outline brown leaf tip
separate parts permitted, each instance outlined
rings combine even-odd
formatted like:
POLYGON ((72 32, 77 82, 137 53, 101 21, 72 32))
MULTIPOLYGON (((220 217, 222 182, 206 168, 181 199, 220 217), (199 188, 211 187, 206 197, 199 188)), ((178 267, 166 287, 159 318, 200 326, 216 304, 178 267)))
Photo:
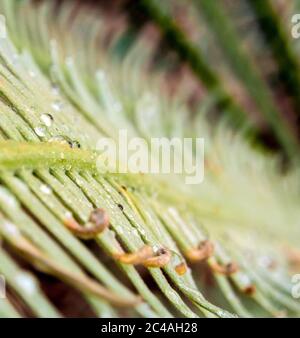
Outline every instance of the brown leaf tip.
POLYGON ((206 241, 201 242, 198 248, 191 249, 186 252, 186 256, 190 262, 198 262, 206 260, 210 257, 211 257, 214 252, 214 246, 212 242, 208 240, 204 240, 206 241))

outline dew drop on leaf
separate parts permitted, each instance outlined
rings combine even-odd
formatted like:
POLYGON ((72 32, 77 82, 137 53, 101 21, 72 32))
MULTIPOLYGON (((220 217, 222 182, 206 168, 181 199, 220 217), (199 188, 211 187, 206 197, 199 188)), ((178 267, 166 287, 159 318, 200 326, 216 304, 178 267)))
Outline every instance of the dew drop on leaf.
POLYGON ((34 279, 27 273, 23 272, 19 273, 15 276, 15 283, 28 295, 33 295, 36 291, 36 283, 34 279))
POLYGON ((152 248, 154 253, 157 254, 161 248, 159 245, 153 245, 152 248))
POLYGON ((54 96, 58 96, 60 93, 59 87, 58 86, 54 84, 53 86, 52 84, 52 93, 54 96))
POLYGON ((140 233, 143 237, 144 235, 145 237, 146 233, 144 229, 140 229, 140 233))
POLYGON ((20 233, 17 227, 13 224, 7 221, 3 223, 3 228, 5 233, 9 236, 16 237, 20 235, 20 233))
POLYGON ((31 71, 28 72, 29 76, 33 78, 37 77, 36 76, 36 73, 31 70, 31 71))
POLYGON ((40 191, 43 193, 48 195, 51 194, 52 190, 48 185, 42 184, 40 187, 40 191))
POLYGON ((0 187, 0 200, 1 204, 5 204, 6 205, 10 208, 16 208, 18 205, 18 203, 15 197, 6 189, 2 187, 0 187))
POLYGON ((36 127, 35 126, 34 130, 36 134, 37 135, 41 137, 44 137, 46 132, 46 127, 44 125, 40 125, 36 127))
POLYGON ((65 216, 66 219, 70 219, 74 217, 73 216, 72 212, 68 211, 66 211, 64 216, 65 216))
POLYGON ((51 106, 54 111, 59 112, 62 110, 63 105, 61 101, 57 100, 53 102, 51 106))
POLYGON ((251 284, 251 280, 247 274, 240 272, 239 276, 239 280, 242 285, 246 286, 251 284))
POLYGON ((50 114, 42 114, 40 117, 41 121, 46 125, 44 126, 50 127, 52 124, 53 120, 54 120, 52 115, 50 114))

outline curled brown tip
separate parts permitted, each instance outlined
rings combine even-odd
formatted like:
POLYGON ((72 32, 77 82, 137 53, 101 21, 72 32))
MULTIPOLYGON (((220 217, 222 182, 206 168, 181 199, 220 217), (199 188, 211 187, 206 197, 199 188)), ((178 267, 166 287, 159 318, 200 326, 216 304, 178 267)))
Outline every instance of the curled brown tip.
POLYGON ((214 246, 212 242, 208 240, 204 240, 206 241, 201 242, 198 248, 188 250, 185 254, 189 261, 194 263, 195 262, 199 262, 208 259, 213 254, 214 250, 214 246))
POLYGON ((64 225, 74 234, 78 237, 85 240, 94 238, 95 237, 100 233, 104 231, 109 225, 109 217, 107 213, 104 209, 98 208, 91 212, 89 220, 85 227, 81 226, 77 222, 74 218, 69 218, 65 220, 64 221, 64 225))
POLYGON ((251 296, 252 295, 256 292, 256 288, 255 285, 250 285, 246 287, 243 289, 243 292, 247 295, 251 296))
POLYGON ((210 264, 211 267, 213 271, 228 276, 238 271, 238 266, 235 262, 231 262, 225 265, 222 265, 217 262, 214 259, 210 264))
POLYGON ((115 254, 114 257, 122 263, 127 264, 131 264, 136 265, 141 264, 145 266, 146 267, 162 267, 164 266, 170 261, 171 257, 171 253, 169 250, 163 249, 160 250, 155 254, 151 246, 147 245, 146 245, 134 253, 129 253, 115 254))
POLYGON ((175 269, 176 273, 181 276, 185 274, 187 271, 187 267, 185 263, 183 262, 179 264, 175 267, 175 269))
POLYGON ((154 252, 151 246, 146 245, 134 253, 129 253, 115 254, 114 257, 122 263, 127 264, 132 264, 134 265, 141 264, 147 259, 154 256, 154 252))
POLYGON ((168 264, 172 256, 171 251, 163 248, 156 253, 156 256, 149 258, 143 262, 143 265, 146 267, 153 267, 158 268, 163 267, 168 264))

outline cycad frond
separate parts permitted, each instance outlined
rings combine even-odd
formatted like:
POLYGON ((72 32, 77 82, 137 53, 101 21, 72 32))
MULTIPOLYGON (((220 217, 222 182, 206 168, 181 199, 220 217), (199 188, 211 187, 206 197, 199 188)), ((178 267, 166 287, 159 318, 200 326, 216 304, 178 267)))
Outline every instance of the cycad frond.
POLYGON ((0 315, 5 317, 26 316, 53 317, 67 315, 43 285, 46 273, 75 290, 82 302, 86 303, 94 316, 197 317, 268 316, 277 316, 284 310, 289 316, 299 316, 300 305, 290 294, 290 256, 296 256, 300 238, 298 172, 281 173, 276 159, 251 149, 242 136, 232 131, 224 121, 212 127, 202 112, 192 116, 183 95, 172 99, 163 91, 164 76, 150 74, 148 65, 152 51, 140 40, 122 62, 112 56, 115 44, 106 50, 101 43, 106 27, 100 16, 84 10, 71 20, 74 7, 66 1, 57 13, 49 0, 36 7, 30 2, 2 0, 1 11, 6 15, 10 37, 0 41, 0 235, 4 244, 0 249, 0 273, 4 275, 11 290, 6 300, 0 300, 0 315), (142 136, 148 141, 153 137, 205 137, 205 179, 203 184, 187 186, 180 175, 121 174, 99 173, 97 169, 97 141, 104 137, 116 138, 121 128, 126 128, 131 136, 142 136), (110 219, 110 226, 94 236, 90 242, 81 241, 67 226, 68 222, 84 227, 91 223, 91 214, 99 208, 103 209, 110 219), (213 285, 208 286, 202 275, 211 277, 213 285))

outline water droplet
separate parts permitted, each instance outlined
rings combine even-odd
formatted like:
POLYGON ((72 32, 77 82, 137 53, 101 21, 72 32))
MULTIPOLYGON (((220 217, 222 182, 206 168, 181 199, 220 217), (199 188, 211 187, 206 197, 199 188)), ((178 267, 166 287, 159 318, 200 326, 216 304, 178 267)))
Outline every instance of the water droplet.
POLYGON ((54 120, 52 115, 50 114, 42 114, 40 117, 41 121, 48 127, 50 127, 52 124, 53 120, 54 120))
POLYGON ((58 96, 60 93, 59 87, 58 86, 54 84, 53 86, 52 84, 52 93, 54 96, 58 96))
POLYGON ((74 217, 73 216, 72 212, 68 211, 66 211, 64 215, 66 219, 70 219, 74 217))
POLYGON ((52 189, 47 185, 43 184, 40 186, 40 191, 43 192, 43 193, 48 195, 52 193, 52 189))
POLYGON ((143 237, 144 235, 145 237, 146 233, 144 229, 140 229, 140 233, 143 237))
POLYGON ((54 111, 59 112, 62 110, 63 104, 61 101, 57 100, 53 102, 51 106, 52 107, 54 111))
POLYGON ((15 225, 8 221, 6 221, 3 223, 3 227, 5 232, 8 236, 11 236, 16 237, 20 235, 20 233, 18 229, 15 225))
POLYGON ((46 127, 44 125, 40 125, 35 128, 34 129, 35 132, 38 136, 43 137, 45 136, 46 132, 46 127))
POLYGON ((133 229, 132 232, 133 235, 139 237, 139 231, 138 233, 137 229, 133 229))
POLYGON ((118 227, 117 230, 117 231, 120 235, 124 234, 123 228, 122 227, 118 227))
POLYGON ((31 70, 31 71, 28 72, 29 76, 33 78, 34 78, 36 77, 36 73, 35 72, 31 70))
POLYGON ((158 245, 153 245, 152 248, 154 253, 156 254, 160 251, 161 247, 158 245))
POLYGON ((242 285, 247 286, 251 284, 252 283, 251 280, 247 274, 240 272, 239 275, 239 280, 242 285))
POLYGON ((16 208, 18 205, 18 203, 15 197, 6 189, 2 187, 0 187, 0 198, 1 204, 3 204, 8 206, 12 208, 16 208))
POLYGON ((180 218, 179 217, 179 215, 177 209, 173 207, 168 207, 168 211, 170 215, 171 215, 176 219, 180 218))
POLYGON ((15 276, 15 281, 18 286, 28 295, 34 295, 34 294, 36 291, 37 287, 36 282, 33 278, 32 276, 27 273, 23 272, 19 273, 15 276))

